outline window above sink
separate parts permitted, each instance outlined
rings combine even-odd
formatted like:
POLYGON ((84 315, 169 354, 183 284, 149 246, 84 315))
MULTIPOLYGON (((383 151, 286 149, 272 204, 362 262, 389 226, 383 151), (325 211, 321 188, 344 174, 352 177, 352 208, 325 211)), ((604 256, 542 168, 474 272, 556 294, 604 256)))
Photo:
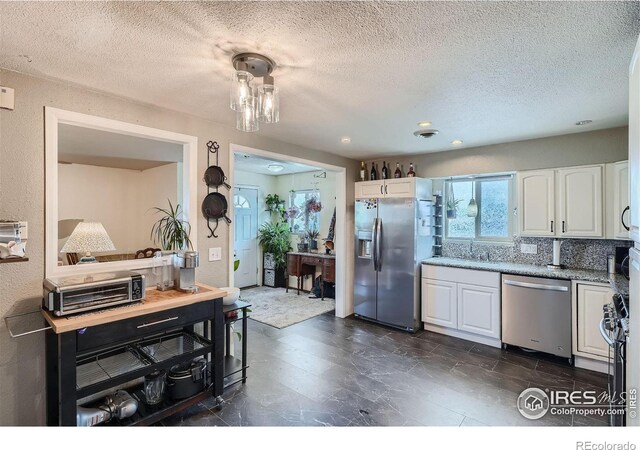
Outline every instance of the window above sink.
POLYGON ((445 228, 445 238, 451 240, 474 240, 499 242, 512 241, 514 232, 514 191, 512 174, 489 175, 491 176, 451 178, 444 182, 444 199, 446 223, 445 228), (477 213, 473 214, 473 205, 469 205, 472 199, 476 202, 477 213))

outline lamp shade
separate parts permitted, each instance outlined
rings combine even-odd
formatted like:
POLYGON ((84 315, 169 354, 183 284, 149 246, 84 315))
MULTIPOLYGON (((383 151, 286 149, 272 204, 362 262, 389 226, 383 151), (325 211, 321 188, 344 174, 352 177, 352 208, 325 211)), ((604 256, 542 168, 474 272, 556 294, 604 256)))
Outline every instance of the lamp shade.
POLYGON ((76 227, 71 235, 62 248, 60 253, 81 253, 100 252, 115 251, 116 249, 113 243, 102 224, 99 222, 81 222, 76 227))

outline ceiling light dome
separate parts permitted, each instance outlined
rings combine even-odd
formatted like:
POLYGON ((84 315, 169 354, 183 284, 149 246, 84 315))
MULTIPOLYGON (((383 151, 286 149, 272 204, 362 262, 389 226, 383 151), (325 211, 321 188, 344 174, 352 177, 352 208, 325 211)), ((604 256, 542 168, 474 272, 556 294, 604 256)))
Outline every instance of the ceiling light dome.
POLYGON ((268 170, 272 172, 280 172, 284 170, 284 166, 280 164, 269 164, 267 167, 268 170))

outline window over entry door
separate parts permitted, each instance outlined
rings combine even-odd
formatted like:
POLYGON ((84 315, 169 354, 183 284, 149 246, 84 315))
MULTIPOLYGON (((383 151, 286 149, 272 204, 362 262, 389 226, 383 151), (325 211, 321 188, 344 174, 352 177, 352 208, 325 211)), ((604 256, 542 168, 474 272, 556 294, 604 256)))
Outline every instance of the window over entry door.
POLYGON ((258 190, 255 188, 236 187, 234 191, 235 235, 234 247, 236 258, 240 260, 239 268, 234 274, 234 285, 239 288, 257 285, 258 233, 258 190))

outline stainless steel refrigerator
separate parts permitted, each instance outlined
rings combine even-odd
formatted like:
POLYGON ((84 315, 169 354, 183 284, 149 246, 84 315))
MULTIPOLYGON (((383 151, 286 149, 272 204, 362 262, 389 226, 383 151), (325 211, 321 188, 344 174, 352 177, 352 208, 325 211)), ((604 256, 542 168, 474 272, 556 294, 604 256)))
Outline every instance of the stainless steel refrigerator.
POLYGON ((420 328, 420 269, 421 261, 431 256, 433 240, 433 202, 429 200, 421 200, 408 198, 386 199, 358 199, 355 204, 355 244, 354 303, 356 316, 393 326, 413 332, 420 328))

